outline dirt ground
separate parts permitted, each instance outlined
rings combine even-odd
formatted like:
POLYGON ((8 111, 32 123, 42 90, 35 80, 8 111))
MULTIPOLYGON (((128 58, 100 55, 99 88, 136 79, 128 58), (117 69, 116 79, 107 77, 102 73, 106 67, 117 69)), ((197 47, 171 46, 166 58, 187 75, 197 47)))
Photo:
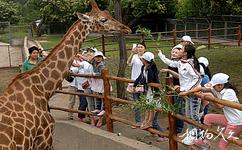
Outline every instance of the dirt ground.
MULTIPOLYGON (((140 141, 149 144, 151 144, 165 150, 170 148, 169 147, 169 141, 159 142, 156 141, 157 137, 156 136, 151 134, 147 131, 139 129, 132 129, 130 126, 116 121, 115 123, 114 121, 114 133, 121 133, 121 135, 126 137, 140 141)), ((113 109, 113 114, 114 114, 122 118, 127 119, 131 121, 133 121, 133 114, 132 110, 129 106, 123 105, 119 105, 121 106, 114 106, 113 109)), ((49 101, 50 106, 54 106, 67 108, 68 104, 68 95, 60 94, 56 94, 51 98, 50 103, 49 101)), ((67 120, 67 114, 68 113, 55 110, 51 110, 51 112, 53 116, 56 120, 67 120)), ((169 127, 168 120, 168 119, 165 114, 161 114, 159 117, 159 122, 161 127, 165 128, 169 127)), ((211 150, 217 150, 218 148, 218 139, 216 140, 211 140, 211 150)), ((239 150, 242 149, 235 145, 231 144, 230 143, 229 150, 239 150)), ((189 149, 189 147, 182 145, 184 144, 179 144, 179 150, 185 150, 189 149)), ((76 101, 75 108, 78 108, 78 98, 76 98, 76 101)), ((78 121, 78 118, 76 113, 74 116, 74 120, 78 121)), ((106 130, 106 126, 105 125, 100 129, 106 130)), ((66 86, 64 86, 63 90, 67 90, 66 86)), ((185 133, 182 133, 177 136, 181 136, 185 133)), ((163 132, 167 132, 169 131, 165 131, 163 132)))

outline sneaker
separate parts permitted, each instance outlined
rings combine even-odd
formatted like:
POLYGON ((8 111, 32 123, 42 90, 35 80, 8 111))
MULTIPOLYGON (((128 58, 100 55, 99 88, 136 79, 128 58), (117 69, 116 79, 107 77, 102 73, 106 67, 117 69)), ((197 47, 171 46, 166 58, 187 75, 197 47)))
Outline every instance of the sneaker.
POLYGON ((131 128, 134 129, 135 129, 141 126, 141 123, 140 122, 136 122, 136 125, 131 125, 131 128))
POLYGON ((148 123, 144 123, 146 124, 140 126, 140 129, 145 130, 151 127, 152 127, 150 123, 146 122, 148 123))
POLYGON ((195 138, 194 136, 186 136, 182 141, 183 144, 188 145, 193 145, 193 140, 194 142, 195 138))
POLYGON ((97 113, 95 114, 100 113, 100 110, 96 109, 90 112, 95 113, 97 113))
POLYGON ((165 137, 160 137, 156 139, 157 142, 161 142, 166 141, 169 139, 165 137))
POLYGON ((103 116, 105 113, 105 111, 103 110, 96 115, 98 116, 103 116))
POLYGON ((73 117, 68 117, 68 120, 73 120, 73 117))
POLYGON ((79 121, 81 122, 85 122, 84 118, 80 118, 79 121))

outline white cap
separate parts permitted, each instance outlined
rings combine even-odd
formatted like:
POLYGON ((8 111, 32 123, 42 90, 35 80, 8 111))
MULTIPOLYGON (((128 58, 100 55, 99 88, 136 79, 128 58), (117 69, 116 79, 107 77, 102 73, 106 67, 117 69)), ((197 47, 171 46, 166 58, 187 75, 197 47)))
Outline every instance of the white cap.
POLYGON ((228 82, 229 76, 226 74, 222 73, 218 73, 214 75, 213 74, 211 81, 208 83, 212 85, 210 86, 214 86, 218 84, 224 84, 228 82))
POLYGON ((205 57, 199 57, 198 59, 199 63, 202 63, 206 66, 204 67, 208 67, 209 63, 208 59, 205 57))
POLYGON ((98 48, 93 48, 95 47, 91 48, 89 49, 91 49, 95 52, 99 51, 96 49, 98 48))
POLYGON ((70 69, 72 73, 78 73, 79 69, 78 67, 71 66, 70 69))
POLYGON ((105 58, 106 60, 106 58, 101 51, 97 51, 94 53, 94 57, 98 56, 102 56, 104 60, 105 58))
POLYGON ((192 41, 190 36, 186 35, 182 37, 182 40, 184 41, 191 42, 189 43, 194 44, 192 41))
POLYGON ((183 47, 183 45, 179 44, 175 46, 172 48, 172 50, 177 49, 182 49, 183 47))
POLYGON ((145 52, 142 56, 142 58, 149 62, 151 62, 152 58, 154 61, 154 54, 150 52, 145 52))

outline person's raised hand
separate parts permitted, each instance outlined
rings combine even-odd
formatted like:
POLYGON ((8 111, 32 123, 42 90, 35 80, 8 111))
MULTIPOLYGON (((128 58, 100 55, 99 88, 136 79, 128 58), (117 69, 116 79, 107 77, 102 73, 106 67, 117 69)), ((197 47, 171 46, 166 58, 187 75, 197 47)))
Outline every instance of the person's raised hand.
POLYGON ((165 73, 169 72, 169 69, 161 69, 160 71, 161 73, 165 73))

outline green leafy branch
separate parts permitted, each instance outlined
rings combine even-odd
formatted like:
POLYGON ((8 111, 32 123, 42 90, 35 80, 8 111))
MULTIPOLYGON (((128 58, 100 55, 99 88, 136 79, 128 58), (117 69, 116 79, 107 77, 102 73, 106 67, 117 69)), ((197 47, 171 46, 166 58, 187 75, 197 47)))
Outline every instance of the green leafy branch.
POLYGON ((161 33, 158 33, 157 40, 155 40, 155 39, 151 33, 151 30, 148 29, 144 27, 138 26, 138 30, 137 28, 136 33, 141 33, 142 34, 149 39, 150 39, 155 42, 157 49, 160 45, 159 44, 159 42, 161 38, 161 33))
MULTIPOLYGON (((177 113, 181 106, 180 106, 177 104, 172 104, 169 102, 166 92, 167 94, 165 87, 164 88, 160 88, 160 92, 159 93, 155 93, 152 100, 146 99, 148 98, 144 95, 141 95, 139 101, 136 101, 133 106, 135 108, 139 108, 142 112, 149 111, 154 111, 158 109, 158 110, 163 111, 169 113, 177 113), (155 96, 155 95, 159 95, 160 96, 155 96)), ((173 95, 177 95, 178 94, 174 91, 171 92, 175 94, 173 95)))

